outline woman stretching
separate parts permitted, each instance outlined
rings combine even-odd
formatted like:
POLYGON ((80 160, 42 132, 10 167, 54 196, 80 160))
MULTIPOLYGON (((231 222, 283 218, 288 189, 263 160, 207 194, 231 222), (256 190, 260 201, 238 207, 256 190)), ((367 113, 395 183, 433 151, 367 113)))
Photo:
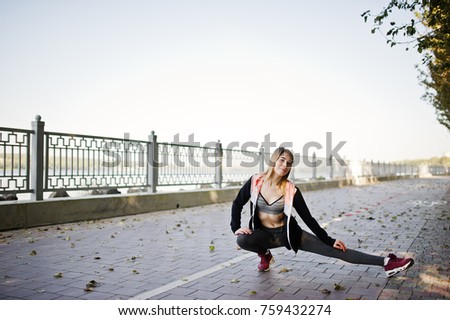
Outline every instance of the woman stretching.
POLYGON ((263 174, 252 176, 240 190, 232 205, 231 222, 231 229, 237 237, 237 244, 243 249, 257 253, 261 260, 258 266, 258 271, 268 271, 274 259, 269 249, 283 246, 296 252, 300 249, 329 257, 337 258, 353 264, 377 265, 383 267, 388 278, 399 272, 410 268, 414 262, 411 258, 398 258, 393 254, 383 257, 368 254, 347 248, 341 240, 331 238, 311 215, 300 191, 288 178, 293 162, 293 155, 290 150, 280 147, 272 154, 268 168, 263 174), (241 217, 242 207, 250 200, 251 215, 248 227, 241 227, 241 217), (296 220, 292 217, 294 208, 305 223, 315 235, 301 229, 296 220))

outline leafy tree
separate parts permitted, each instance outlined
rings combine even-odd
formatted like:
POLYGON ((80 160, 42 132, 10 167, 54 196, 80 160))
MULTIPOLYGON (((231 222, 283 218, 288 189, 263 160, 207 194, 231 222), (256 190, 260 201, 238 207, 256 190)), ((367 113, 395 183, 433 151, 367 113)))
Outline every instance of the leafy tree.
POLYGON ((422 64, 423 70, 418 66, 420 73, 420 82, 426 88, 423 98, 431 104, 436 110, 437 118, 440 123, 450 130, 450 0, 391 0, 385 8, 376 15, 372 15, 370 10, 363 13, 362 16, 367 23, 368 18, 373 19, 373 26, 372 33, 379 31, 386 37, 388 43, 391 47, 399 44, 405 45, 407 51, 412 46, 423 55, 422 64), (392 21, 396 11, 403 11, 411 14, 411 20, 404 22, 392 21), (388 23, 387 29, 382 29, 386 27, 386 23, 388 23))

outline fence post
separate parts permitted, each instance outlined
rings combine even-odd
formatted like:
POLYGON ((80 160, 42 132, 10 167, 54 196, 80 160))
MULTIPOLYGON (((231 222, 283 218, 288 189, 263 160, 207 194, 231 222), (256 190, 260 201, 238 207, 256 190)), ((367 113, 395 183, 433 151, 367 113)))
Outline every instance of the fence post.
POLYGON ((259 166, 259 171, 260 173, 264 172, 265 165, 264 167, 265 158, 264 147, 261 146, 259 150, 260 159, 259 166))
POLYGON ((333 180, 333 159, 331 154, 329 157, 330 173, 330 180, 333 180))
POLYGON ((155 194, 158 181, 158 150, 157 137, 154 131, 151 131, 151 135, 148 136, 147 151, 147 179, 148 191, 155 194))
POLYGON ((313 159, 312 164, 313 162, 312 175, 312 179, 315 180, 317 179, 317 158, 315 152, 313 154, 313 159))
POLYGON ((223 154, 222 145, 220 141, 220 140, 216 143, 215 162, 216 163, 215 170, 215 180, 216 188, 220 189, 221 187, 222 189, 223 175, 223 154))
POLYGON ((296 155, 294 150, 292 148, 291 151, 293 153, 294 157, 292 165, 290 169, 290 171, 288 177, 291 181, 295 183, 296 179, 295 172, 295 159, 296 155))
POLYGON ((41 121, 41 116, 36 114, 35 120, 37 120, 32 122, 33 138, 32 137, 31 153, 31 162, 30 179, 31 187, 33 191, 31 198, 33 200, 43 200, 44 171, 44 132, 45 122, 41 121))
POLYGON ((350 175, 349 172, 349 167, 347 162, 344 156, 344 160, 345 164, 344 169, 343 176, 345 180, 348 180, 350 175))
POLYGON ((377 175, 377 177, 381 176, 380 171, 381 173, 380 160, 378 160, 376 165, 377 171, 376 177, 377 175))

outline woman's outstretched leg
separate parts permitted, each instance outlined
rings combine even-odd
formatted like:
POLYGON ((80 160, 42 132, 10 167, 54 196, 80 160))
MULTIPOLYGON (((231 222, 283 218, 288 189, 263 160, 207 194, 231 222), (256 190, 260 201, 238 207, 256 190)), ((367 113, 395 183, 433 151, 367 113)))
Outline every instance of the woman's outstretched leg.
POLYGON ((302 231, 301 242, 300 249, 306 251, 315 253, 329 257, 337 258, 350 263, 356 264, 375 265, 384 267, 385 272, 388 277, 392 276, 411 267, 414 263, 413 259, 409 258, 398 258, 393 254, 389 254, 386 258, 364 253, 356 250, 348 249, 345 252, 334 248, 327 245, 314 235, 311 234, 305 231, 302 231))
POLYGON ((330 257, 337 258, 350 263, 357 264, 384 266, 384 259, 383 257, 367 254, 356 250, 348 249, 345 252, 334 248, 322 242, 319 238, 314 235, 303 230, 302 232, 300 249, 306 251, 311 252, 325 256, 330 257))

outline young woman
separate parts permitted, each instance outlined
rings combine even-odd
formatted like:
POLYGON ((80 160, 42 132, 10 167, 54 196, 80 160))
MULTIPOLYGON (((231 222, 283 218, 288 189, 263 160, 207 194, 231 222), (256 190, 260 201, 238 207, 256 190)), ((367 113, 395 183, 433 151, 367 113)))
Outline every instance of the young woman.
POLYGON ((340 240, 330 237, 312 216, 299 189, 288 178, 293 161, 293 155, 290 150, 280 147, 273 152, 268 169, 262 174, 252 176, 241 189, 232 205, 231 224, 231 229, 237 237, 237 244, 243 249, 257 253, 261 260, 258 266, 258 271, 268 271, 274 259, 269 249, 280 247, 284 247, 295 251, 302 250, 340 259, 350 263, 383 266, 388 277, 413 266, 414 261, 411 259, 397 258, 394 254, 390 254, 386 257, 375 256, 350 249, 340 240), (242 207, 250 200, 251 215, 248 227, 241 227, 241 217, 242 207), (293 208, 314 234, 302 230, 293 216, 293 208))

